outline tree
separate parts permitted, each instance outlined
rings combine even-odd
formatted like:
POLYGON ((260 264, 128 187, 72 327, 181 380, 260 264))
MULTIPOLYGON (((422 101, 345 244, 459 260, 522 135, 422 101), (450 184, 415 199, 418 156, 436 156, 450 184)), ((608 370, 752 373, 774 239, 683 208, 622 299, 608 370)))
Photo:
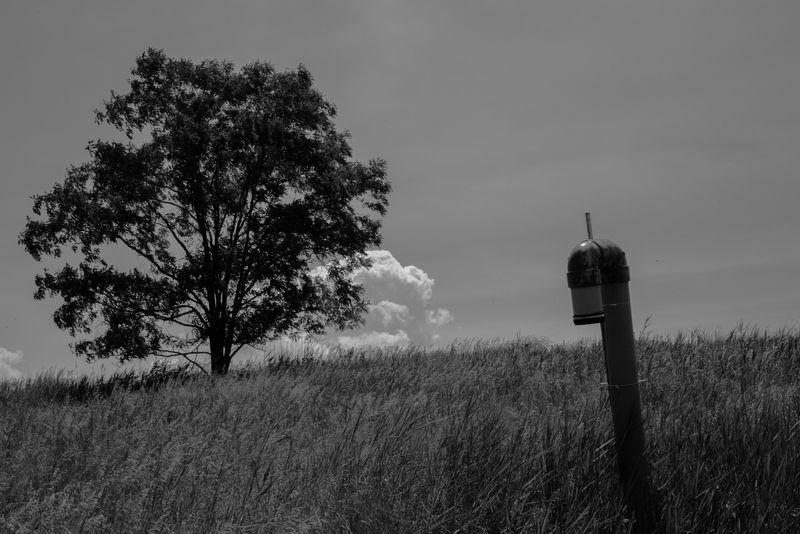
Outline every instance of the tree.
POLYGON ((35 299, 58 295, 64 300, 54 314, 55 324, 75 337, 101 330, 97 337, 81 339, 70 345, 75 353, 88 359, 115 357, 122 361, 150 356, 209 355, 212 374, 226 374, 232 358, 245 346, 259 345, 288 333, 323 333, 327 327, 349 328, 358 324, 366 308, 362 290, 349 277, 355 268, 368 266, 365 250, 381 243, 379 215, 385 215, 390 189, 384 160, 353 161, 348 132, 334 129, 335 108, 312 85, 312 77, 301 64, 296 71, 276 72, 269 63, 257 62, 237 70, 229 62, 209 60, 196 64, 188 60, 167 58, 163 51, 150 49, 137 59, 127 95, 113 93, 96 114, 97 124, 110 124, 125 135, 124 142, 94 140, 87 145, 91 161, 68 169, 64 180, 46 194, 34 196, 33 211, 40 219, 29 219, 19 241, 36 260, 71 252, 80 263, 37 275, 35 299), (108 259, 120 257, 117 247, 132 252, 139 263, 124 269, 108 259), (312 277, 311 268, 326 264, 327 277, 312 277))

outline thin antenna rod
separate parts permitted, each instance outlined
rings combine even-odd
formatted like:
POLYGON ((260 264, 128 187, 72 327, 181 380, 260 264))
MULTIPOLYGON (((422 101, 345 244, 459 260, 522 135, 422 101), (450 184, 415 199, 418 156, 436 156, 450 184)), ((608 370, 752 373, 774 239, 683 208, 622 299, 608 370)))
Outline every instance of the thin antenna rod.
POLYGON ((592 230, 591 217, 590 212, 586 212, 585 214, 586 222, 587 229, 588 239, 593 239, 593 234, 592 230))

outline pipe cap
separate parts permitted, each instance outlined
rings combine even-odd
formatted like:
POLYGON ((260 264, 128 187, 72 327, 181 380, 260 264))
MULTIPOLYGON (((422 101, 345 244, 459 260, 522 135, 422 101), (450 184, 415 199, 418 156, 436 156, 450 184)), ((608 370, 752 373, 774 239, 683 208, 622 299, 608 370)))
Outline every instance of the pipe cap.
POLYGON ((582 242, 571 251, 568 261, 567 281, 570 288, 586 287, 609 283, 629 282, 630 274, 624 252, 615 242, 605 239, 590 239, 582 242))

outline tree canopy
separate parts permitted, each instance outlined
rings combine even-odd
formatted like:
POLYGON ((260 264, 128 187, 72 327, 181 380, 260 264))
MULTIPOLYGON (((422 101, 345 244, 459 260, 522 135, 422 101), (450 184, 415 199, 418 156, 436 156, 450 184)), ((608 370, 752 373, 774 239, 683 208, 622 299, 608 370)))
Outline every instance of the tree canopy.
POLYGON ((278 72, 269 63, 255 62, 238 69, 226 61, 173 59, 152 48, 136 59, 128 94, 114 94, 95 112, 98 123, 111 125, 124 134, 123 141, 97 140, 88 143, 89 162, 69 168, 63 181, 32 200, 36 219, 29 219, 19 241, 34 258, 70 256, 55 273, 47 269, 35 277, 37 299, 55 295, 63 300, 53 316, 57 326, 79 339, 71 345, 76 354, 90 359, 114 357, 123 360, 155 356, 209 355, 212 373, 227 373, 231 360, 241 349, 297 332, 322 333, 329 327, 346 328, 357 325, 367 306, 361 289, 349 276, 356 268, 369 266, 364 251, 380 244, 380 216, 385 215, 390 189, 384 160, 353 161, 348 132, 335 129, 335 108, 313 86, 311 74, 301 65, 294 71, 278 72), (110 260, 118 246, 134 254, 139 264, 125 267, 110 260), (314 277, 310 270, 325 264, 327 277, 314 277))

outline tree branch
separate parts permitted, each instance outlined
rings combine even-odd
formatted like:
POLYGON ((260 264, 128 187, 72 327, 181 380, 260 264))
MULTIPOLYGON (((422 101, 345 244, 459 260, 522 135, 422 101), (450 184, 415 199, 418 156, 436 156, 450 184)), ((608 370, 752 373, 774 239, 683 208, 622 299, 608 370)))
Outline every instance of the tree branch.
POLYGON ((196 366, 207 376, 211 376, 205 368, 195 361, 189 358, 187 354, 182 354, 181 356, 188 361, 196 366))
MULTIPOLYGON (((120 241, 132 251, 149 261, 152 266, 160 273, 175 282, 181 287, 182 283, 174 274, 169 272, 155 260, 155 258, 150 254, 129 242, 129 240, 116 233, 113 237, 120 241)), ((200 306, 201 308, 206 309, 199 296, 195 294, 191 289, 186 292, 193 298, 189 299, 200 306)))
POLYGON ((106 305, 115 311, 133 311, 138 313, 143 317, 152 317, 160 321, 169 322, 191 329, 195 329, 198 327, 190 323, 186 323, 178 319, 190 315, 194 315, 202 324, 206 328, 207 324, 202 314, 198 312, 195 308, 187 304, 179 304, 172 308, 161 308, 149 309, 136 305, 132 302, 124 302, 114 295, 105 290, 100 293, 106 298, 106 305), (179 308, 189 308, 190 311, 186 311, 182 313, 165 315, 161 312, 168 312, 181 309, 179 308))

